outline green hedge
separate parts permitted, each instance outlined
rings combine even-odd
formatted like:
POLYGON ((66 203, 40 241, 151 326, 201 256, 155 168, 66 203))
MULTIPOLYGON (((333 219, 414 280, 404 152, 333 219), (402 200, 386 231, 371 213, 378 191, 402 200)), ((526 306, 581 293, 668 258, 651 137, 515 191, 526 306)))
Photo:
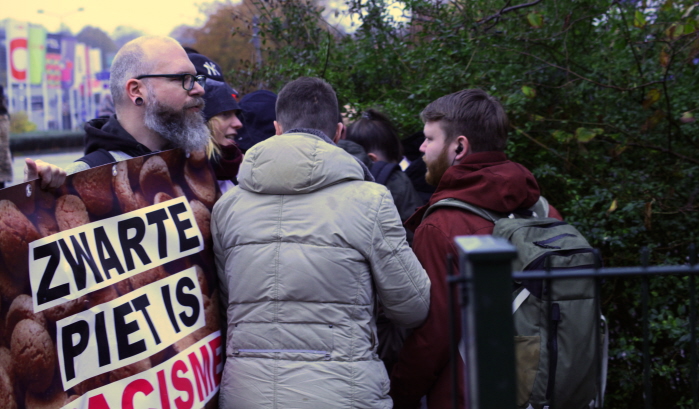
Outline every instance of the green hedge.
MULTIPOLYGON (((402 1, 409 18, 400 20, 392 16, 383 0, 352 0, 347 4, 359 23, 354 33, 345 35, 322 20, 322 10, 309 1, 255 1, 265 62, 257 68, 244 60, 228 77, 245 90, 264 88, 278 91, 285 82, 303 75, 324 77, 336 88, 340 102, 355 112, 376 106, 392 117, 405 136, 423 127, 417 115, 427 103, 447 93, 477 86, 502 100, 512 123, 508 155, 533 170, 546 197, 603 252, 605 266, 637 266, 641 247, 651 248, 650 264, 686 263, 687 248, 699 231, 699 124, 693 119, 697 111, 699 52, 697 9, 692 2, 672 0, 653 2, 574 0, 516 2, 498 0, 402 1)), ((661 407, 689 407, 687 278, 665 277, 651 280, 651 311, 653 399, 661 407)), ((609 280, 603 284, 604 306, 613 331, 607 408, 635 408, 642 404, 640 286, 633 280, 609 280)))

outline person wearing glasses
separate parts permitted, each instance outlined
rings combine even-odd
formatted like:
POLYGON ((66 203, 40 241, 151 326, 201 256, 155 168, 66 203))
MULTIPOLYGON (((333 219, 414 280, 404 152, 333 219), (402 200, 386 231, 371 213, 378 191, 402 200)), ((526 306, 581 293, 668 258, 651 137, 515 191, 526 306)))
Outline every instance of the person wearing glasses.
POLYGON ((56 188, 62 184, 66 175, 102 165, 172 148, 181 148, 187 151, 204 150, 209 140, 209 131, 200 111, 204 108, 204 88, 205 76, 197 74, 194 66, 180 44, 170 37, 154 36, 144 36, 135 39, 124 45, 115 56, 110 73, 110 88, 116 112, 113 116, 96 118, 85 124, 85 155, 69 166, 65 170, 45 162, 27 159, 25 167, 25 181, 40 178, 42 188, 56 188))

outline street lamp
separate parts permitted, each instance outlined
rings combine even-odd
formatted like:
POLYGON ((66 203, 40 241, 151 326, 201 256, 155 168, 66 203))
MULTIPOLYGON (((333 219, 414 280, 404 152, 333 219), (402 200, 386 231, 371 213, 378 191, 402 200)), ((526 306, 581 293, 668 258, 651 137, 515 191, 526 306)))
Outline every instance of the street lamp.
POLYGON ((63 22, 64 18, 76 13, 84 11, 84 7, 79 7, 78 9, 65 13, 60 13, 62 14, 56 13, 48 12, 42 9, 37 10, 37 13, 42 14, 50 15, 51 16, 58 17, 60 22, 59 31, 62 32, 63 30, 64 23, 63 22))

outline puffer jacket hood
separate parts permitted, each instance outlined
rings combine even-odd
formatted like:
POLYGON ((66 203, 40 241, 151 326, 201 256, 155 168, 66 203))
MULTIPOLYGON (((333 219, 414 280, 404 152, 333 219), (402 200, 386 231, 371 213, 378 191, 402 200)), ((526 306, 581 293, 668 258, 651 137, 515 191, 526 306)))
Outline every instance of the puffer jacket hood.
POLYGON ((325 141, 320 137, 306 133, 288 133, 272 137, 256 145, 246 152, 238 177, 240 188, 255 193, 283 195, 288 194, 306 194, 343 181, 354 180, 364 180, 364 171, 356 159, 342 149, 325 141), (271 145, 275 145, 275 149, 266 149, 271 145))
MULTIPOLYGON (((109 117, 101 117, 90 120, 84 125, 85 133, 85 155, 89 154, 99 149, 103 149, 107 151, 121 151, 132 157, 142 156, 153 152, 138 141, 123 128, 117 119, 116 114, 109 117)), ((165 150, 170 148, 166 146, 165 150)))
POLYGON ((431 282, 407 243, 398 212, 386 187, 368 182, 361 163, 323 136, 303 130, 290 130, 288 134, 276 136, 256 145, 247 152, 239 174, 239 185, 226 192, 214 206, 211 217, 211 231, 219 284, 219 296, 226 310, 226 359, 220 387, 219 407, 240 409, 279 408, 324 408, 387 409, 391 407, 388 374, 377 354, 376 310, 379 299, 386 316, 401 326, 413 328, 423 323, 427 315, 431 282))

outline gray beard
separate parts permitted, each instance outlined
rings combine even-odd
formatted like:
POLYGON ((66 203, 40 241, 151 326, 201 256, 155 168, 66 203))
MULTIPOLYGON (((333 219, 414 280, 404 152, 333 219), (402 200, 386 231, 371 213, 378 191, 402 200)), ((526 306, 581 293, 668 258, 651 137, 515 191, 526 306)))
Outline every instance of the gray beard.
MULTIPOLYGON (((144 119, 146 127, 155 132, 170 142, 177 148, 181 148, 188 152, 199 151, 205 150, 209 140, 209 131, 201 114, 198 112, 187 111, 186 107, 182 110, 175 110, 155 100, 146 106, 145 115, 144 119)), ((203 100, 199 98, 195 101, 195 105, 201 105, 203 108, 203 100)))

